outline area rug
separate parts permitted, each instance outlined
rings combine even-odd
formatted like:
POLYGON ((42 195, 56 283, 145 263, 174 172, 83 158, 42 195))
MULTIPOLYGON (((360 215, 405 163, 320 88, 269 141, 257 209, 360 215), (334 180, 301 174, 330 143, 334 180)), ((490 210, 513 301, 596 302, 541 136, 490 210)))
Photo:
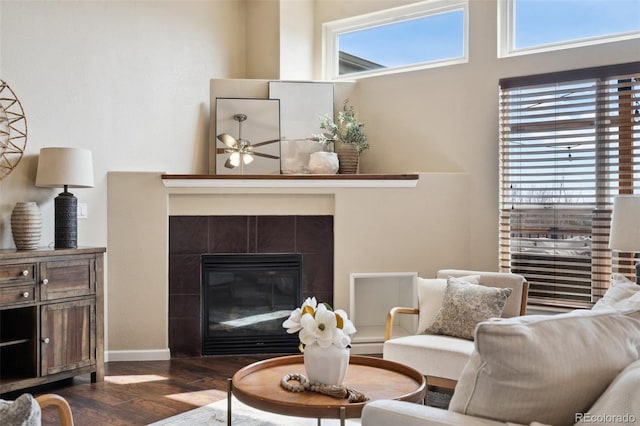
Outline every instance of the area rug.
MULTIPOLYGON (((317 426, 317 419, 285 416, 254 409, 233 398, 232 401, 232 426, 317 426)), ((224 399, 154 423, 148 426, 180 426, 213 425, 218 426, 227 425, 227 400, 224 399)), ((335 419, 322 419, 322 426, 335 426, 339 425, 339 420, 335 419)), ((346 426, 355 426, 360 425, 360 419, 351 419, 346 421, 346 426)))
MULTIPOLYGON (((232 426, 317 426, 317 419, 285 416, 254 409, 233 398, 232 403, 232 426)), ((154 423, 148 426, 166 426, 227 425, 227 400, 224 399, 154 423)), ((448 405, 451 395, 443 393, 429 391, 428 399, 428 405, 446 409, 448 405)), ((339 419, 322 419, 322 426, 339 426, 339 419)), ((346 426, 355 426, 360 425, 360 419, 350 419, 346 421, 346 426)))

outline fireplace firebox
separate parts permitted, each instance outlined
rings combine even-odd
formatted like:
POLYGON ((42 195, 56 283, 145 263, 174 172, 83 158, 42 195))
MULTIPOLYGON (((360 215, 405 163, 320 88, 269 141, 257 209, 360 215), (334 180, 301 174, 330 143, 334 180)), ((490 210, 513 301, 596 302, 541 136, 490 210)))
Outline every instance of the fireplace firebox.
POLYGON ((201 259, 202 279, 202 355, 216 355, 266 353, 296 353, 299 342, 297 334, 289 335, 281 325, 293 310, 300 306, 302 290, 302 268, 303 258, 301 253, 244 253, 240 254, 204 254, 201 259))

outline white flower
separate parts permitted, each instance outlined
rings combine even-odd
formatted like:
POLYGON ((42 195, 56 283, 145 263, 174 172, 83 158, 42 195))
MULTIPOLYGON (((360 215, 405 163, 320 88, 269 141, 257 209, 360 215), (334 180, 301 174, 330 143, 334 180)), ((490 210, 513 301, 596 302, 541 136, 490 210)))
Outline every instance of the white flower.
POLYGON ((351 340, 351 334, 355 333, 356 329, 344 310, 339 310, 333 311, 330 306, 325 303, 318 304, 315 298, 307 298, 301 307, 292 311, 288 319, 283 322, 283 327, 287 328, 287 332, 291 334, 299 331, 299 337, 302 345, 307 345, 316 342, 321 348, 326 348, 333 345, 343 348, 349 347, 351 340))
POLYGON ((324 348, 329 347, 334 341, 334 335, 337 329, 337 322, 335 314, 326 308, 325 304, 320 304, 317 308, 314 315, 307 313, 302 316, 301 321, 302 329, 300 332, 300 339, 302 343, 306 345, 315 342, 320 346, 324 348))
POLYGON ((305 307, 310 307, 306 309, 307 312, 314 312, 316 308, 317 304, 315 297, 311 298, 307 298, 302 305, 301 308, 296 308, 290 315, 288 319, 284 321, 283 326, 285 328, 287 328, 287 332, 290 334, 297 332, 302 328, 300 321, 304 311, 305 311, 305 307))

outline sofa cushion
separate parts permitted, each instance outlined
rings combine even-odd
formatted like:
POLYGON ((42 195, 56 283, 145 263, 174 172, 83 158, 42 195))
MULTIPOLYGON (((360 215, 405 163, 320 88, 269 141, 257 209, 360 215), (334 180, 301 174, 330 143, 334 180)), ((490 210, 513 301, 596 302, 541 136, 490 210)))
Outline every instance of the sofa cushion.
POLYGON ((535 315, 481 322, 476 329, 475 349, 463 371, 450 404, 449 410, 471 415, 526 424, 536 421, 556 425, 574 424, 574 413, 587 412, 618 374, 627 366, 640 358, 640 310, 624 312, 583 310, 557 315, 535 315))
MULTIPOLYGON (((416 280, 416 286, 420 313, 419 316, 418 327, 416 332, 420 334, 425 332, 427 328, 431 326, 435 320, 443 301, 447 285, 447 278, 426 279, 418 277, 416 280)), ((479 275, 470 275, 457 278, 460 282, 478 284, 479 275)))
POLYGON ((636 424, 636 421, 640 421, 640 361, 636 361, 624 369, 609 386, 606 391, 602 394, 593 406, 589 408, 588 413, 579 413, 576 415, 577 425, 582 425, 593 424, 595 420, 602 424, 636 424))
POLYGON ((473 340, 475 328, 478 323, 493 318, 500 317, 505 306, 507 299, 512 292, 512 288, 498 288, 469 283, 465 284, 458 279, 450 277, 447 282, 442 304, 432 325, 426 328, 426 333, 442 334, 466 339, 473 340))
POLYGON ((472 341, 447 336, 423 334, 390 339, 383 344, 383 358, 392 360, 410 366, 425 375, 437 376, 454 380, 458 379, 474 348, 472 341))
POLYGON ((0 399, 0 419, 3 425, 12 426, 39 426, 41 423, 41 410, 39 405, 35 399, 31 394, 26 393, 21 395, 13 401, 4 400, 0 399))
POLYGON ((618 310, 633 309, 640 309, 640 286, 626 278, 623 274, 613 274, 611 285, 600 300, 593 306, 592 310, 607 309, 614 309, 618 310))
POLYGON ((423 426, 427 425, 434 426, 506 426, 507 424, 486 419, 482 419, 432 407, 404 401, 388 400, 375 400, 366 404, 362 412, 361 425, 366 426, 423 426))

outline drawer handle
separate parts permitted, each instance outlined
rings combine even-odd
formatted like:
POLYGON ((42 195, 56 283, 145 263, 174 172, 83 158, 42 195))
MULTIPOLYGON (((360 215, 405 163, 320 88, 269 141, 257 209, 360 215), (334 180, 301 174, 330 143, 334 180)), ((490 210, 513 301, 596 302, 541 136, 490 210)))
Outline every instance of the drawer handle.
POLYGON ((48 344, 49 344, 50 340, 48 337, 46 339, 45 337, 42 341, 43 343, 48 344))
POLYGON ((47 285, 49 281, 48 280, 47 278, 46 278, 42 280, 42 284, 45 285, 47 285))
POLYGON ((29 271, 27 270, 23 270, 22 273, 23 276, 27 277, 29 275, 29 271))
POLYGON ((23 294, 23 297, 26 298, 24 299, 29 298, 30 294, 28 291, 25 291, 23 294))

